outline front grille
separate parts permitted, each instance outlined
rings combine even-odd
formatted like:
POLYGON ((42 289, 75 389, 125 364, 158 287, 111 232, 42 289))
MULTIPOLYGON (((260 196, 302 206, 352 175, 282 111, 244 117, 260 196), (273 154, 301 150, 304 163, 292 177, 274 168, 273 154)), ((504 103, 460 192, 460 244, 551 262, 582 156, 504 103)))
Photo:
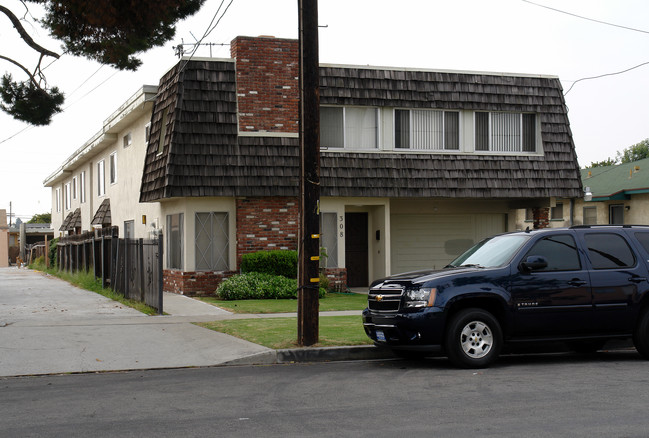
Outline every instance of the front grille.
POLYGON ((368 307, 371 311, 382 312, 397 312, 399 309, 401 301, 404 291, 404 287, 399 285, 383 285, 380 287, 370 289, 368 296, 368 307))

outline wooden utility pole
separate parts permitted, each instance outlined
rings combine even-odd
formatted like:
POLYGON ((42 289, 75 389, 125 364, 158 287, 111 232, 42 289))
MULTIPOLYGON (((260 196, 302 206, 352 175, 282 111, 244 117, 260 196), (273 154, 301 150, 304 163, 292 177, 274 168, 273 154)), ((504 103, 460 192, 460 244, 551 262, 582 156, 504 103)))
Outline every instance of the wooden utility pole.
POLYGON ((319 289, 319 178, 320 170, 319 147, 319 67, 318 44, 318 21, 317 0, 298 0, 299 16, 299 55, 300 115, 299 119, 300 155, 300 194, 298 252, 298 345, 309 346, 318 342, 319 311, 318 293, 319 289))

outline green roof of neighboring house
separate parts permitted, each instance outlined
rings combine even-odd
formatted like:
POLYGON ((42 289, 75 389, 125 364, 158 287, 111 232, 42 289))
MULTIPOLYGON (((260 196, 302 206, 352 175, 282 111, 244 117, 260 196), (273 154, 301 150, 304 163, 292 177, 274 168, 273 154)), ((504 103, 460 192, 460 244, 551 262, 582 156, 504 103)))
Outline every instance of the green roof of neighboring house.
POLYGON ((634 194, 649 193, 649 158, 638 161, 612 166, 597 167, 581 170, 582 183, 584 188, 589 187, 593 195, 592 201, 620 200, 629 199, 630 195, 634 194))

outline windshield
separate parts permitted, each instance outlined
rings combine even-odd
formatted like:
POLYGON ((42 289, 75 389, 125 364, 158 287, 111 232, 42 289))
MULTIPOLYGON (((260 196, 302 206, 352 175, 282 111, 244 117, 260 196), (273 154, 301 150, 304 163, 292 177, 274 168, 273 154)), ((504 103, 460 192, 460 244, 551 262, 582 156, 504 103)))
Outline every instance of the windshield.
POLYGON ((498 267, 507 263, 525 243, 529 238, 529 236, 523 235, 499 235, 483 240, 472 247, 448 265, 451 267, 468 266, 488 267, 486 268, 498 267))

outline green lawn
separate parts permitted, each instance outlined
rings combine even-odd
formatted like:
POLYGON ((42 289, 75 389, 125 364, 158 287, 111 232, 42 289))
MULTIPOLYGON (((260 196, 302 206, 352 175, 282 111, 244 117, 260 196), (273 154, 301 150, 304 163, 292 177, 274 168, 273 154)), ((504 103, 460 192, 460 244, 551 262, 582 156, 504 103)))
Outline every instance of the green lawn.
MULTIPOLYGON (((229 311, 236 313, 263 314, 264 313, 293 313, 297 312, 297 300, 293 299, 265 300, 232 300, 230 301, 222 300, 212 297, 202 297, 201 300, 229 311)), ((319 311, 327 311, 362 310, 367 306, 367 295, 351 293, 327 293, 324 298, 319 300, 319 311)))
MULTIPOLYGON (((221 332, 273 349, 293 348, 297 346, 297 318, 256 318, 252 319, 229 320, 195 324, 202 327, 221 332)), ((314 347, 333 346, 340 346, 372 344, 371 340, 365 334, 360 316, 320 316, 319 321, 319 343, 314 347)))

